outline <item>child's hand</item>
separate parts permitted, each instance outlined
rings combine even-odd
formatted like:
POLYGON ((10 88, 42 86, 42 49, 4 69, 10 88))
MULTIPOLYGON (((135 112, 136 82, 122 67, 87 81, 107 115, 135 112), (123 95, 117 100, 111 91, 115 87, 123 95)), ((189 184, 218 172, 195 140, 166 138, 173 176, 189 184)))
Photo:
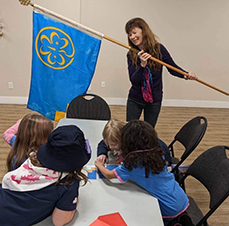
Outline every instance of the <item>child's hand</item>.
POLYGON ((95 165, 98 169, 99 168, 105 165, 104 164, 104 163, 98 160, 95 161, 95 165))
POLYGON ((109 162, 108 159, 106 155, 99 155, 96 160, 97 161, 104 163, 108 163, 109 162))
POLYGON ((113 171, 110 170, 106 168, 102 162, 96 160, 95 163, 95 165, 105 178, 109 179, 116 178, 116 176, 113 171))

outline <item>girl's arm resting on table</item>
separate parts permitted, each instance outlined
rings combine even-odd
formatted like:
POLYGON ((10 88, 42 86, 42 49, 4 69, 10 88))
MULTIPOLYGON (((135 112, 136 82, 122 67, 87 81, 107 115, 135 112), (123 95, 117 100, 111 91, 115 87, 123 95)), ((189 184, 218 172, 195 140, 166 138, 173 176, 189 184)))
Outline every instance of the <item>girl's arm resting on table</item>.
POLYGON ((105 178, 110 179, 116 178, 116 176, 113 171, 107 169, 101 162, 97 161, 95 161, 95 164, 96 166, 103 175, 105 178))
POLYGON ((12 126, 5 131, 3 135, 3 139, 9 144, 10 144, 10 141, 13 136, 16 136, 20 122, 21 122, 21 119, 17 121, 17 123, 12 126))
POLYGON ((52 214, 52 221, 55 226, 62 226, 70 222, 73 218, 76 211, 76 210, 71 211, 67 211, 61 210, 57 208, 55 208, 52 214))

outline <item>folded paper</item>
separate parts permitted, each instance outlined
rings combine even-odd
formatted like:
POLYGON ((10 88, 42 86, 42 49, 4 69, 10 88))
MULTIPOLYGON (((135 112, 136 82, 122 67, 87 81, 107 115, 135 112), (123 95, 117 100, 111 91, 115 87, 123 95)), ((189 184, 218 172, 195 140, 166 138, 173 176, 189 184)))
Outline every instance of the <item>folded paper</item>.
POLYGON ((121 215, 117 212, 118 213, 114 213, 100 216, 91 224, 88 226, 127 226, 126 222, 124 220, 121 215))

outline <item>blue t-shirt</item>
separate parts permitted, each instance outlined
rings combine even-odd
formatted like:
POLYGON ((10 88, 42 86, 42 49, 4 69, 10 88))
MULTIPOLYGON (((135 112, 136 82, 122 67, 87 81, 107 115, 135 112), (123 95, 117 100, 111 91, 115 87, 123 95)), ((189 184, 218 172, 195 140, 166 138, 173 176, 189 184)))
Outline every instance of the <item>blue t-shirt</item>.
POLYGON ((136 182, 140 186, 149 192, 150 194, 158 199, 160 208, 163 218, 173 218, 185 211, 189 204, 188 198, 183 190, 175 180, 174 175, 167 171, 167 165, 162 172, 158 174, 154 174, 150 173, 148 178, 145 178, 145 167, 139 168, 133 168, 132 171, 128 171, 122 163, 121 165, 113 170, 118 179, 122 182, 129 180, 136 182))
MULTIPOLYGON (((21 192, 15 191, 11 191, 7 189, 3 189, 0 183, 0 225, 5 226, 29 226, 37 223, 41 221, 51 215, 55 207, 61 210, 68 211, 72 211, 76 209, 76 204, 78 195, 79 181, 74 179, 70 185, 65 186, 60 184, 56 185, 55 183, 47 187, 35 191, 21 192)), ((61 180, 62 184, 66 178, 65 178, 61 180)))

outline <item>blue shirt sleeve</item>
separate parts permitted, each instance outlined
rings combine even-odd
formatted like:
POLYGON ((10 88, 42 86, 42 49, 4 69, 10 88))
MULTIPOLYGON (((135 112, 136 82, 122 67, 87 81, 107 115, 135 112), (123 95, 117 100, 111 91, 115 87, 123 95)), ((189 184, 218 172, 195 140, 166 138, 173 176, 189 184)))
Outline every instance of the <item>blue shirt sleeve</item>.
POLYGON ((10 146, 12 147, 15 141, 16 137, 17 136, 13 136, 10 140, 10 146))
POLYGON ((130 180, 130 171, 127 170, 123 164, 120 165, 113 170, 116 176, 119 180, 119 181, 124 182, 130 180))

